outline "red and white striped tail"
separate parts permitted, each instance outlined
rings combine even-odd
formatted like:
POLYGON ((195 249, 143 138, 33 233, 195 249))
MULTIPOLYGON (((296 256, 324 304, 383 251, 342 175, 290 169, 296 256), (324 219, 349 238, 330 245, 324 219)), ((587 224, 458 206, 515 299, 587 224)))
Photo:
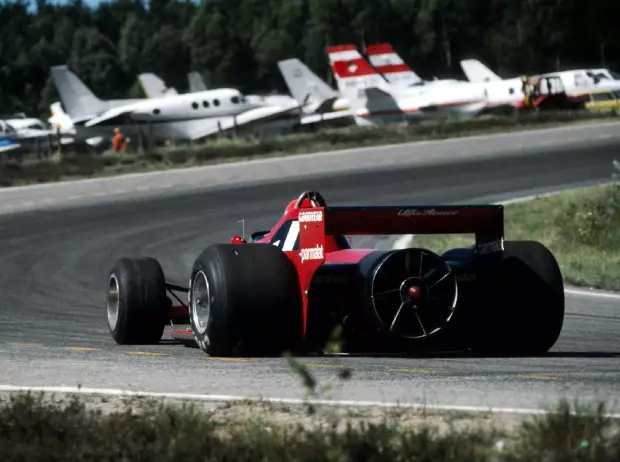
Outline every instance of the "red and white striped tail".
POLYGON ((411 69, 392 48, 391 44, 387 43, 373 45, 366 47, 366 53, 371 63, 390 83, 405 86, 410 86, 423 80, 416 74, 411 69))
POLYGON ((343 93, 345 88, 365 88, 378 86, 383 79, 377 72, 362 56, 355 45, 341 45, 337 46, 328 47, 327 51, 329 58, 331 67, 340 89, 343 93))

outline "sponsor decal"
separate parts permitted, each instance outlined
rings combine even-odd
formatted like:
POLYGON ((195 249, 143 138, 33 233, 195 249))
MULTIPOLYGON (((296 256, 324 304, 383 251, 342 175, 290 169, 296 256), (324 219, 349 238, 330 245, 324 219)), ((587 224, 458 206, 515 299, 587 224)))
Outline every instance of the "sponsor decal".
POLYGON ((300 249, 300 258, 302 263, 308 260, 321 260, 324 258, 323 245, 319 246, 318 243, 315 248, 300 249))
POLYGON ((310 211, 308 212, 300 212, 299 215, 299 219, 298 217, 300 223, 313 222, 319 222, 323 221, 323 212, 321 211, 310 211))
POLYGON ((454 216, 459 214, 459 210, 447 210, 425 209, 403 209, 398 211, 398 216, 402 217, 421 216, 454 216))
POLYGON ((475 248, 477 254, 486 254, 503 251, 503 239, 498 239, 500 240, 496 240, 479 244, 476 244, 475 248))

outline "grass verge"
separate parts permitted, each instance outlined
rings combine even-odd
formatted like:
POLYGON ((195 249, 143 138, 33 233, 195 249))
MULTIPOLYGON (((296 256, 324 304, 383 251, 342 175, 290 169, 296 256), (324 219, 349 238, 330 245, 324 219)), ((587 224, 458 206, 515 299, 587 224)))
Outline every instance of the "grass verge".
POLYGON ((341 149, 373 146, 505 132, 528 129, 545 128, 573 123, 593 122, 614 119, 613 115, 605 114, 573 112, 555 113, 523 114, 513 116, 486 116, 470 120, 454 121, 433 121, 407 126, 390 125, 370 127, 350 127, 322 130, 316 133, 310 133, 249 139, 221 139, 203 144, 157 149, 148 154, 129 152, 119 155, 113 153, 97 154, 82 153, 78 154, 67 154, 47 160, 0 161, 0 186, 4 187, 100 176, 109 176, 124 173, 141 172, 228 162, 263 157, 283 156, 341 149))
POLYGON ((104 412, 75 397, 60 401, 45 399, 42 395, 16 394, 0 403, 0 450, 4 462, 69 460, 76 461, 141 460, 156 461, 230 460, 241 461, 414 461, 611 461, 620 460, 620 424, 605 416, 605 406, 587 407, 573 406, 564 401, 545 415, 522 418, 510 428, 492 425, 479 425, 481 417, 470 419, 470 425, 456 425, 464 416, 442 416, 445 427, 442 431, 429 414, 414 410, 391 410, 378 419, 339 414, 299 411, 307 421, 273 419, 273 408, 261 407, 262 412, 236 414, 202 409, 193 404, 173 405, 150 401, 126 403, 122 408, 104 412), (414 424, 403 425, 407 419, 414 424))
MULTIPOLYGON (((620 181, 605 185, 575 189, 545 197, 540 197, 529 201, 505 205, 505 235, 507 240, 538 240, 547 246, 556 256, 566 282, 576 286, 584 286, 607 290, 620 291, 620 202, 620 181)), ((474 241, 473 235, 414 235, 410 246, 427 248, 440 253, 451 248, 471 246, 474 241)), ((616 163, 616 168, 620 169, 620 165, 616 163)))

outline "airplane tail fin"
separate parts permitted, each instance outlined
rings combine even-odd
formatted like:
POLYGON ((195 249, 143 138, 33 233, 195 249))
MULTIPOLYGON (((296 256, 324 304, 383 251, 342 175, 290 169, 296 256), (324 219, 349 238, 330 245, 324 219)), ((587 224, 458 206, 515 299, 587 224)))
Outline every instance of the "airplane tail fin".
POLYGON ((371 65, 375 67, 379 73, 383 74, 388 81, 392 84, 406 87, 423 81, 401 58, 394 50, 390 43, 386 43, 371 45, 366 48, 366 53, 371 65))
POLYGON ((51 68, 52 77, 66 111, 73 120, 81 120, 90 118, 106 110, 108 106, 106 101, 100 99, 84 84, 80 78, 65 65, 60 66, 55 66, 51 68))
POLYGON ((468 80, 473 83, 485 82, 502 81, 501 77, 496 74, 492 71, 486 66, 479 61, 474 59, 469 59, 460 61, 461 66, 468 80))
POLYGON ((304 108, 304 112, 325 112, 321 109, 328 108, 340 95, 313 72, 303 63, 298 58, 283 60, 278 62, 278 66, 291 95, 304 108))
POLYGON ((393 98, 394 90, 386 81, 362 56, 355 45, 343 45, 328 47, 327 51, 331 67, 338 85, 340 92, 348 99, 351 109, 356 112, 364 109, 368 103, 369 95, 373 95, 374 99, 379 96, 393 98))
POLYGON ((178 95, 176 89, 166 87, 164 81, 156 75, 152 73, 143 73, 138 76, 138 80, 141 87, 147 98, 158 98, 166 96, 174 95, 178 95))
POLYGON ((207 88, 202 77, 199 72, 193 71, 189 73, 188 72, 187 76, 189 87, 189 91, 193 93, 197 92, 206 91, 207 88))

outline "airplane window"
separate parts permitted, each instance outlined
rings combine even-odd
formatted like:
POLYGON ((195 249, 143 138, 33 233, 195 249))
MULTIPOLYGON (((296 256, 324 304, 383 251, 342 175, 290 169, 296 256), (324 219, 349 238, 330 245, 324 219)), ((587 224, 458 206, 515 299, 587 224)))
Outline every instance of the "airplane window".
POLYGON ((208 108, 210 106, 208 101, 203 101, 203 106, 204 108, 208 108))
POLYGON ((512 94, 510 95, 514 94, 515 91, 514 88, 510 88, 509 90, 509 94, 512 94))
POLYGON ((154 109, 153 112, 154 115, 159 115, 161 111, 158 109, 154 109))
POLYGON ((214 103, 215 106, 219 106, 220 104, 219 100, 217 99, 215 99, 213 103, 214 103))
POLYGON ((239 102, 239 98, 237 96, 233 96, 231 99, 232 103, 234 104, 238 104, 239 102))
POLYGON ((192 104, 193 109, 198 109, 199 106, 198 103, 194 102, 192 104))

